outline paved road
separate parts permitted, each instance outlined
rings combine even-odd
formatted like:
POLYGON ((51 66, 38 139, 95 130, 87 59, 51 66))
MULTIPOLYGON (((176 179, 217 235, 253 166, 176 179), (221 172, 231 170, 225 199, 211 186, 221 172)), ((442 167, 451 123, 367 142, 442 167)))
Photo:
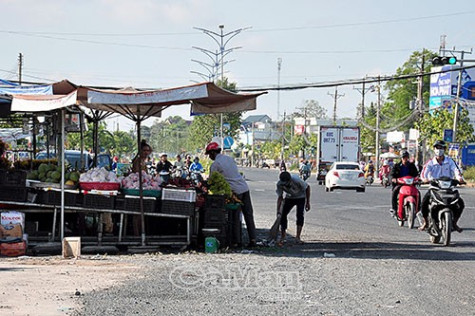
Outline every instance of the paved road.
MULTIPOLYGON (((261 247, 252 251, 234 251, 217 254, 187 253, 166 256, 161 254, 135 258, 125 257, 120 259, 142 267, 143 277, 106 290, 87 293, 81 300, 85 306, 74 315, 326 315, 475 315, 475 230, 475 189, 461 189, 467 207, 460 224, 466 230, 461 234, 454 234, 451 247, 430 244, 428 234, 401 227, 389 216, 390 190, 377 186, 368 187, 365 193, 347 191, 327 193, 312 178, 308 181, 312 187, 311 211, 307 214, 303 237, 305 245, 297 245, 290 240, 282 247, 261 247)), ((276 200, 275 185, 278 175, 277 170, 243 169, 251 189, 256 221, 260 236, 265 237, 275 217, 276 200)), ((295 233, 293 212, 289 223, 290 233, 295 233)))
MULTIPOLYGON (((355 255, 351 248, 353 243, 361 243, 381 250, 377 252, 378 256, 401 258, 439 259, 443 258, 475 260, 475 188, 459 188, 466 205, 466 209, 460 221, 460 226, 466 228, 462 234, 453 233, 453 247, 445 248, 430 244, 428 234, 420 232, 416 229, 409 230, 407 226, 402 228, 398 226, 396 221, 389 215, 391 192, 390 188, 384 188, 377 184, 368 186, 365 193, 359 193, 348 190, 337 190, 333 192, 325 192, 324 186, 318 186, 314 175, 308 181, 312 188, 311 201, 312 210, 306 214, 306 219, 303 238, 312 241, 345 241, 336 249, 340 252, 350 252, 355 255), (393 248, 400 249, 396 254, 392 252, 393 248)), ((260 221, 271 217, 275 212, 275 183, 278 176, 278 170, 243 169, 252 191, 252 195, 257 215, 260 221)), ((357 255, 366 256, 372 256, 372 251, 362 251, 357 255)), ((295 221, 295 213, 291 213, 289 218, 295 221)), ((422 188, 420 193, 425 194, 426 189, 422 188)))

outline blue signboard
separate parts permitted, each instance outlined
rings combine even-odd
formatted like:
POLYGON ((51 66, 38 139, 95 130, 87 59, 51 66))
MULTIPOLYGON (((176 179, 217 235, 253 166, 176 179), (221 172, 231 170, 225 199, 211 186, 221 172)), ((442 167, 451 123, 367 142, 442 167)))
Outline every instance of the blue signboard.
POLYGON ((234 143, 234 141, 232 137, 228 136, 223 139, 223 145, 224 149, 230 149, 231 147, 234 143))
MULTIPOLYGON (((446 96, 450 96, 452 91, 451 72, 446 72, 442 73, 439 73, 431 75, 430 86, 430 97, 446 96)), ((443 66, 443 67, 435 69, 433 67, 432 71, 442 71, 449 70, 453 67, 449 66, 443 66)))
POLYGON ((444 132, 444 140, 445 142, 449 142, 449 143, 453 141, 453 130, 451 129, 445 129, 444 132))

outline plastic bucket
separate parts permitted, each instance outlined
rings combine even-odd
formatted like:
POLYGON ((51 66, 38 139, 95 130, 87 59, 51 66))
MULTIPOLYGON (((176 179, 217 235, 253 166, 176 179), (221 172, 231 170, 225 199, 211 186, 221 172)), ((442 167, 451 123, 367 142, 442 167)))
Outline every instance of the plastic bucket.
POLYGON ((205 253, 217 253, 217 252, 219 248, 219 241, 214 237, 206 237, 205 240, 205 253))

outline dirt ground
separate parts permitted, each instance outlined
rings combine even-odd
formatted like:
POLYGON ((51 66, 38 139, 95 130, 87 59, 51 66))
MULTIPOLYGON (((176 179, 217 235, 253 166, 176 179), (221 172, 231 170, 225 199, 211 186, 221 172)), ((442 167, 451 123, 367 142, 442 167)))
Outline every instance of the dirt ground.
POLYGON ((0 258, 0 315, 68 315, 79 306, 81 297, 84 293, 102 290, 130 279, 140 277, 139 268, 129 263, 121 262, 117 258, 102 256, 90 256, 77 259, 64 259, 59 256, 52 256, 48 257, 34 257, 0 258))

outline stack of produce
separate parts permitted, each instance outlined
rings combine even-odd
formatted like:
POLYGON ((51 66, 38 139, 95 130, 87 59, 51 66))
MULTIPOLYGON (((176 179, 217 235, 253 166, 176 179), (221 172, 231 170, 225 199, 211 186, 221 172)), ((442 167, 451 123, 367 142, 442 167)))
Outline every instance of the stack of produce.
POLYGON ((120 183, 120 180, 114 172, 106 170, 105 168, 95 168, 89 170, 85 173, 81 174, 80 178, 80 182, 83 183, 83 182, 88 183, 92 182, 95 183, 120 183))
MULTIPOLYGON (((142 171, 142 184, 143 190, 161 190, 161 189, 160 185, 162 181, 161 181, 160 177, 154 177, 148 174, 144 171, 142 171)), ((130 174, 126 177, 122 179, 122 185, 124 189, 139 189, 139 176, 138 172, 136 173, 132 173, 130 174)))
MULTIPOLYGON (((49 164, 43 163, 39 165, 38 170, 34 170, 28 173, 27 179, 32 180, 38 180, 42 182, 55 183, 59 183, 61 180, 61 167, 54 164, 49 164)), ((73 186, 77 184, 79 180, 80 174, 76 170, 71 172, 65 172, 65 184, 73 186)))
POLYGON ((86 190, 111 190, 116 191, 120 189, 120 180, 114 172, 109 171, 104 168, 96 168, 88 170, 86 173, 81 174, 80 179, 80 185, 81 189, 86 190))

